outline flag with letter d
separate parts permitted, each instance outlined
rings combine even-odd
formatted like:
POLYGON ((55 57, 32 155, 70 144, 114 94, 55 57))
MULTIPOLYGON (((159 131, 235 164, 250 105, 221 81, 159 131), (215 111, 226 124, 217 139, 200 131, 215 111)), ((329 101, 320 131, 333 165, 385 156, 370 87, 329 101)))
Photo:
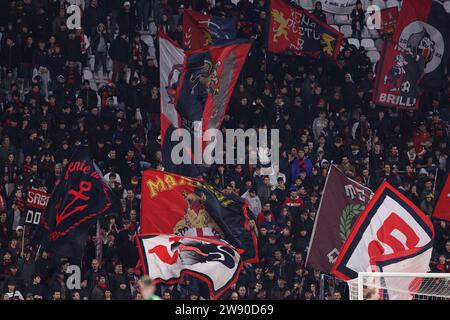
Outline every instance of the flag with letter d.
POLYGON ((431 220, 423 213, 409 200, 385 181, 379 188, 365 210, 361 213, 343 247, 336 262, 332 268, 331 273, 341 279, 348 280, 356 278, 359 272, 371 272, 375 271, 382 272, 427 272, 433 246, 434 230, 431 220))
POLYGON ((203 281, 208 285, 211 297, 215 300, 228 289, 236 280, 242 268, 242 263, 240 255, 241 251, 234 248, 225 242, 221 241, 198 237, 189 237, 161 234, 150 234, 146 235, 137 235, 137 242, 141 261, 144 268, 144 272, 150 276, 156 283, 162 282, 168 284, 173 284, 179 282, 184 274, 189 274, 203 281))

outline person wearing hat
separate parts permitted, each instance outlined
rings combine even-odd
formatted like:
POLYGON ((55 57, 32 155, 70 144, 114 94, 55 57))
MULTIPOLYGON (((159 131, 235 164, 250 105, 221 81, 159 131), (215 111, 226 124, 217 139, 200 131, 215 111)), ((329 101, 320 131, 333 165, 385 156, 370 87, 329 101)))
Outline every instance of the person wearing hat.
POLYGON ((132 6, 130 1, 125 1, 121 10, 119 14, 117 19, 119 28, 121 34, 127 35, 130 40, 133 34, 133 33, 136 29, 137 23, 137 18, 135 14, 135 10, 132 10, 132 6))

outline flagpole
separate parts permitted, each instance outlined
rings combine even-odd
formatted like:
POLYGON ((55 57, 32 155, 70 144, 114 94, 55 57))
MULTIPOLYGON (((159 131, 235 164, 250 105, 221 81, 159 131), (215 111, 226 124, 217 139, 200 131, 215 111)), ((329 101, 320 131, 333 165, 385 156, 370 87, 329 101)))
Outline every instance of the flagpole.
POLYGON ((25 236, 26 228, 26 224, 24 224, 23 229, 22 239, 21 250, 21 255, 23 258, 24 252, 24 248, 25 236))
POLYGON ((438 171, 439 169, 437 166, 435 173, 433 188, 433 196, 435 195, 435 191, 437 182, 438 171))
POLYGON ((307 265, 310 254, 310 249, 312 245, 315 233, 318 220, 318 218, 323 200, 323 194, 326 189, 330 172, 333 165, 333 160, 331 160, 330 165, 328 169, 326 179, 323 190, 320 203, 319 202, 319 206, 315 216, 315 219, 313 228, 310 241, 308 247, 308 253, 305 262, 305 268, 307 265))

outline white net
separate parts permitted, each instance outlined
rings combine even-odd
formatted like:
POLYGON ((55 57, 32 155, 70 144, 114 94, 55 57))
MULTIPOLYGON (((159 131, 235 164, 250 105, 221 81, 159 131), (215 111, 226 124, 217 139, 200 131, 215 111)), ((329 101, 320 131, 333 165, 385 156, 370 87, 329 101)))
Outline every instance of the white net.
POLYGON ((348 281, 350 296, 350 300, 450 300, 450 273, 391 273, 373 272, 371 273, 359 273, 358 278, 348 281))

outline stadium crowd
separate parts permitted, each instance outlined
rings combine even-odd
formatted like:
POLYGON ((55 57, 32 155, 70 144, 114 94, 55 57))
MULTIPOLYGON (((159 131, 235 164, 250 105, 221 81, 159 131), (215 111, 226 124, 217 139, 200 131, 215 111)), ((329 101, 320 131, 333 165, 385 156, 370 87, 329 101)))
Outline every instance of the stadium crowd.
MULTIPOLYGON (((219 16, 237 16, 238 37, 254 39, 254 43, 235 90, 223 123, 223 128, 276 128, 280 130, 280 164, 273 175, 262 177, 259 166, 239 165, 213 165, 206 179, 220 189, 247 198, 258 237, 260 264, 246 265, 238 280, 222 298, 231 300, 254 299, 319 299, 321 285, 324 299, 347 299, 348 293, 345 283, 328 276, 323 284, 319 272, 305 267, 306 254, 328 167, 333 163, 349 176, 374 191, 385 180, 400 190, 429 216, 433 212, 437 193, 442 187, 450 167, 448 142, 450 91, 450 77, 446 78, 447 85, 439 92, 424 92, 418 111, 405 111, 377 106, 371 102, 374 80, 374 68, 363 47, 357 49, 346 41, 337 62, 294 55, 288 52, 276 55, 265 52, 264 37, 267 14, 267 0, 239 0, 236 5, 229 0, 216 0, 214 6, 205 0, 55 0, 0 1, 1 65, 0 101, 1 112, 0 187, 3 203, 0 215, 0 297, 4 299, 105 300, 142 299, 139 284, 138 254, 133 240, 139 227, 141 169, 161 168, 159 83, 157 30, 162 29, 182 46, 182 10, 189 8, 219 16), (50 192, 61 175, 75 146, 87 140, 93 156, 114 191, 122 201, 122 211, 112 213, 101 221, 104 237, 101 263, 95 257, 95 229, 89 236, 85 249, 80 290, 69 290, 66 283, 69 260, 55 260, 51 254, 32 243, 33 228, 25 224, 25 200, 28 187, 46 188, 50 192), (68 30, 66 7, 77 3, 82 9, 82 29, 68 30), (145 35, 152 37, 155 53, 143 39, 145 35)), ((431 268, 435 272, 450 272, 450 226, 444 221, 434 221, 436 236, 431 268)), ((186 275, 182 283, 175 285, 158 285, 157 294, 163 299, 199 299, 205 286, 196 279, 186 275)), ((360 37, 359 24, 364 22, 354 10, 355 35, 360 37)), ((325 15, 319 3, 313 13, 324 21, 325 15)))

